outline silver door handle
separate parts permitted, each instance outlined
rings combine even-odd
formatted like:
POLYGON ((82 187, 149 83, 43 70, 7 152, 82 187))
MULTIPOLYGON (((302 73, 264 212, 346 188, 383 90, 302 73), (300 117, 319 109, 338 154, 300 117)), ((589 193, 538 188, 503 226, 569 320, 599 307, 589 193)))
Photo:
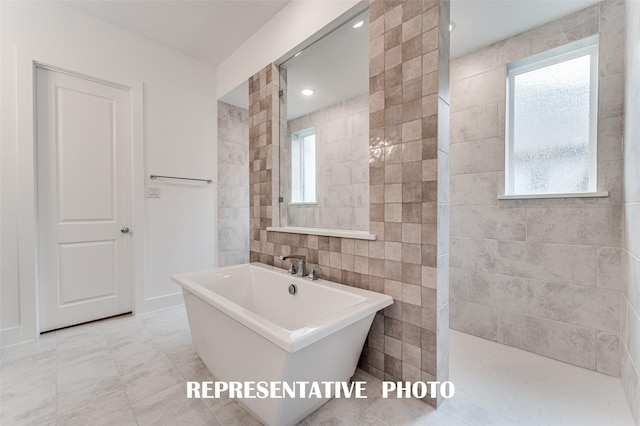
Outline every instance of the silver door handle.
POLYGON ((121 233, 125 234, 130 232, 130 229, 128 227, 124 227, 121 229, 121 233))

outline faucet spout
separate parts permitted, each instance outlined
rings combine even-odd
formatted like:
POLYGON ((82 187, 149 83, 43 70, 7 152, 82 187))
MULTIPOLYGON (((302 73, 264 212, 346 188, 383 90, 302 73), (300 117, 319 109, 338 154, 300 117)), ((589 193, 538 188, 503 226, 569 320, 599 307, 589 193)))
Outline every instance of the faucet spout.
POLYGON ((287 256, 283 256, 282 255, 281 260, 285 260, 294 259, 298 261, 298 264, 297 273, 295 267, 294 269, 292 264, 290 268, 289 269, 289 273, 294 274, 295 274, 299 277, 304 277, 305 275, 305 268, 306 256, 300 255, 289 255, 287 256))

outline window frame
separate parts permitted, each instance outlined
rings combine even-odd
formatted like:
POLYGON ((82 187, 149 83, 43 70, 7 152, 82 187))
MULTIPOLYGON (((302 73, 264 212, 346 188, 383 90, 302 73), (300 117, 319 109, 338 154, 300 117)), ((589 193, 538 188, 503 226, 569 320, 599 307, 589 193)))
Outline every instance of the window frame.
POLYGON ((594 194, 603 195, 597 192, 597 149, 598 115, 599 59, 599 36, 595 35, 590 37, 563 45, 523 59, 507 64, 506 87, 505 132, 505 182, 504 197, 531 198, 554 198, 558 196, 589 196, 594 194), (514 142, 514 129, 515 77, 525 73, 578 58, 590 54, 590 102, 589 125, 589 137, 588 148, 589 152, 588 187, 586 191, 563 194, 552 192, 524 194, 514 192, 514 171, 512 154, 514 142))
MULTIPOLYGON (((317 136, 316 127, 314 126, 296 131, 291 133, 291 163, 290 167, 291 171, 291 183, 293 183, 294 176, 293 171, 293 144, 295 140, 299 141, 311 135, 315 136, 314 150, 315 170, 314 176, 315 198, 313 201, 293 201, 293 185, 290 186, 290 200, 289 205, 312 205, 317 204, 317 144, 317 136)), ((300 195, 304 195, 304 144, 300 143, 300 158, 298 159, 300 166, 300 171, 298 176, 296 177, 299 183, 300 195)), ((304 197, 298 197, 302 199, 304 197)))

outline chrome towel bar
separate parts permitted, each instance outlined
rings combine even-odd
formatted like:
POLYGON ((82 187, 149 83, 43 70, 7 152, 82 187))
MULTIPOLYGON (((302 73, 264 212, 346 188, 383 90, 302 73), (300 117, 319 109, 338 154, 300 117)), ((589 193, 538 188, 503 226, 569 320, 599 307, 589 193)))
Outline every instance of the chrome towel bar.
POLYGON ((150 179, 154 180, 158 178, 178 179, 179 180, 199 181, 208 183, 209 184, 213 182, 212 180, 208 179, 191 178, 179 177, 172 176, 156 175, 152 174, 151 176, 150 174, 150 179))

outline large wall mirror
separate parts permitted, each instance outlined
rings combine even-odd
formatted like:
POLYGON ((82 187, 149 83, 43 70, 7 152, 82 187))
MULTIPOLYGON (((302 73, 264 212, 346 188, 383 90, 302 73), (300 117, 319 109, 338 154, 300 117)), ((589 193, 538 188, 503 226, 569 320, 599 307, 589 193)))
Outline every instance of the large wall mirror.
POLYGON ((362 231, 367 231, 369 227, 369 61, 368 10, 362 12, 313 44, 296 52, 280 66, 282 96, 280 107, 280 226, 362 231))

